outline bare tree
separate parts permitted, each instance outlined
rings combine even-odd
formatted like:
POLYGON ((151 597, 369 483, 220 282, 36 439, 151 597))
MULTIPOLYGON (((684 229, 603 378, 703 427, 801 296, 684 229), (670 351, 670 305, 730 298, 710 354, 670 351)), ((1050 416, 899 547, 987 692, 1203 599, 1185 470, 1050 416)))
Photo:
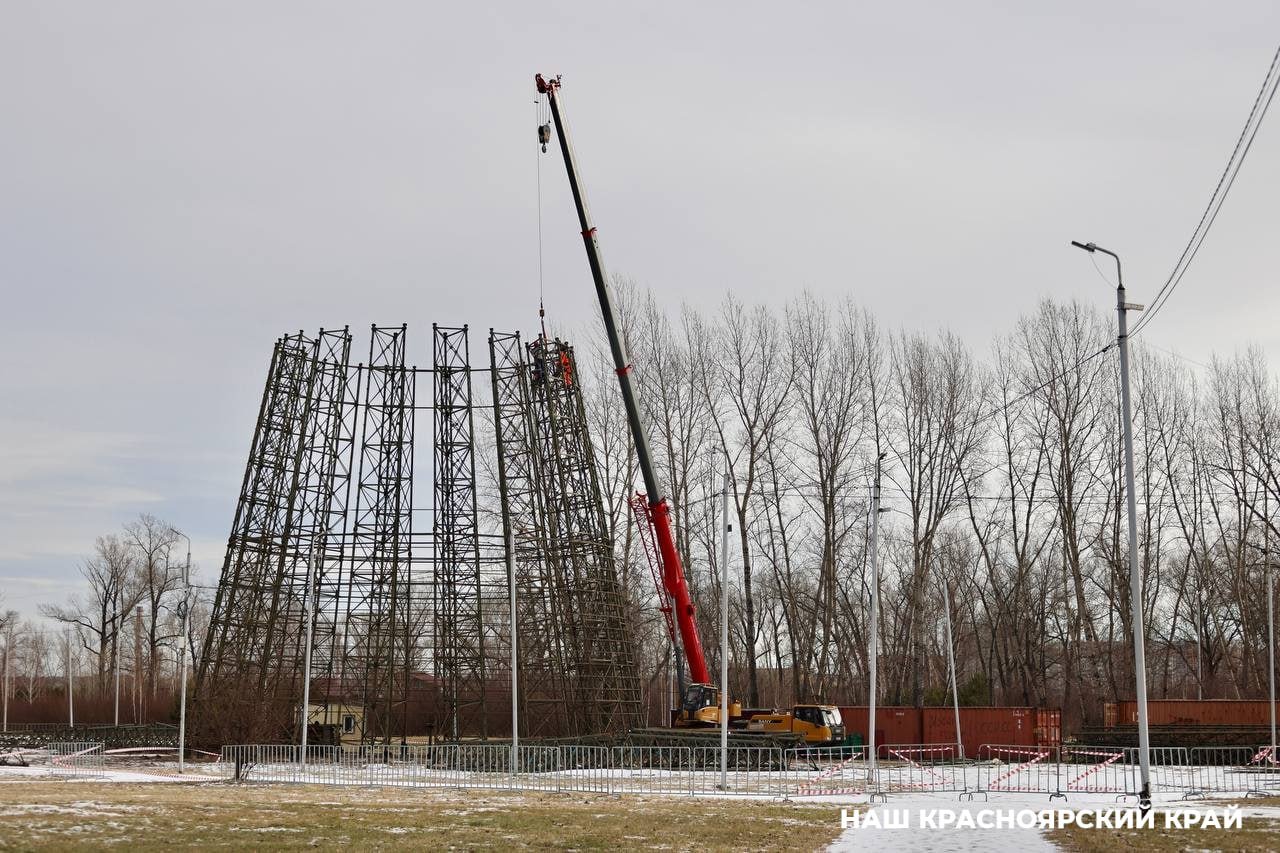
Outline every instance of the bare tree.
POLYGON ((974 364, 968 352, 955 337, 946 333, 935 341, 903 333, 893 340, 892 370, 894 423, 889 443, 896 464, 887 475, 906 500, 910 527, 909 536, 910 556, 903 585, 905 617, 899 626, 898 648, 906 648, 910 666, 900 672, 894 695, 900 697, 909 674, 912 703, 919 705, 922 699, 924 661, 922 647, 926 584, 934 556, 935 538, 953 511, 963 503, 965 481, 973 477, 974 455, 981 443, 977 425, 977 392, 974 364))
POLYGON ((753 581, 749 526, 753 500, 759 486, 758 478, 770 435, 786 420, 793 379, 786 360, 781 357, 785 343, 781 327, 774 316, 762 306, 750 311, 731 297, 723 305, 716 335, 701 327, 692 333, 693 359, 721 446, 730 458, 732 492, 742 563, 742 626, 748 673, 748 700, 751 705, 759 705, 758 644, 760 638, 753 581))
POLYGON ((133 551, 139 598, 146 606, 144 612, 147 671, 146 684, 148 695, 155 696, 157 689, 157 669, 161 648, 179 637, 172 630, 172 622, 164 616, 177 606, 182 580, 182 567, 170 559, 173 547, 180 537, 170 524, 148 514, 143 514, 125 525, 125 540, 133 551))
POLYGON ((111 665, 118 654, 121 627, 129 612, 139 601, 141 593, 137 586, 131 583, 136 571, 136 557, 129 545, 117 535, 111 534, 97 538, 93 555, 82 562, 80 572, 88 587, 86 595, 72 596, 69 605, 42 604, 39 609, 41 615, 74 628, 80 644, 94 658, 98 690, 105 695, 111 665))

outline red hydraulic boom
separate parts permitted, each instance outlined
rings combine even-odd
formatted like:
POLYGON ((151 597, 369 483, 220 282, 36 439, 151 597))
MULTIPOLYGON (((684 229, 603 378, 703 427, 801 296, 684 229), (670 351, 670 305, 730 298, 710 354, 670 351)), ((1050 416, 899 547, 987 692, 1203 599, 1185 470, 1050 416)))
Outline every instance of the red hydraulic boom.
POLYGON ((559 77, 549 80, 538 74, 535 78, 538 92, 547 96, 580 223, 582 236, 601 309, 604 323, 647 496, 647 515, 661 560, 663 586, 670 597, 692 681, 704 684, 711 683, 694 617, 694 608, 671 528, 670 507, 661 490, 650 452, 647 432, 643 424, 638 400, 630 375, 632 367, 621 336, 595 227, 592 223, 559 99, 559 77))

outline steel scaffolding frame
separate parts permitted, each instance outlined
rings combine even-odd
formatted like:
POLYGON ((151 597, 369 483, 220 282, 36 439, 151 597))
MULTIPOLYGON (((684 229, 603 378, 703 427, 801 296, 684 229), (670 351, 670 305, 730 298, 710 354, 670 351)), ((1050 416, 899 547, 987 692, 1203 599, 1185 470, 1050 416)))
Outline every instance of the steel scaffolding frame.
POLYGON ((355 687, 363 708, 358 723, 362 742, 389 742, 395 731, 395 708, 401 708, 401 730, 407 725, 403 712, 413 670, 415 626, 421 624, 420 602, 412 595, 412 488, 415 384, 405 364, 407 327, 375 327, 371 328, 369 362, 364 368, 361 437, 347 574, 340 673, 337 682, 346 692, 355 687))
POLYGON ((564 598, 557 593, 545 559, 547 531, 539 488, 539 463, 535 460, 530 375, 519 333, 498 333, 491 330, 489 342, 500 499, 504 532, 511 529, 516 587, 520 717, 523 735, 533 737, 569 731, 569 705, 564 699, 570 692, 562 615, 564 598))
POLYGON ((333 724, 358 709, 353 736, 366 743, 387 743, 429 726, 444 738, 488 736, 504 729, 510 636, 504 537, 492 531, 498 513, 513 533, 520 644, 522 734, 536 736, 620 730, 639 721, 639 681, 571 347, 558 340, 523 345, 519 334, 489 334, 489 365, 499 495, 480 501, 477 446, 489 448, 489 434, 477 436, 467 327, 433 326, 431 369, 407 367, 407 329, 402 326, 371 328, 368 364, 352 365, 349 330, 289 334, 275 342, 196 682, 191 731, 196 742, 245 742, 298 737, 305 662, 310 649, 310 721, 333 724), (418 410, 432 412, 431 507, 416 507, 414 495, 414 426, 418 410), (432 531, 414 531, 415 512, 432 513, 432 531), (418 406, 417 382, 432 381, 430 404, 418 406))
POLYGON ((336 436, 345 406, 344 385, 351 335, 345 330, 322 332, 313 340, 301 332, 276 341, 214 605, 214 613, 197 677, 197 695, 204 699, 193 717, 193 728, 232 739, 259 736, 279 737, 293 726, 294 697, 301 673, 308 578, 316 578, 325 568, 323 541, 333 518, 330 513, 340 446, 336 436), (218 705, 228 714, 211 712, 218 705))
POLYGON ((560 631, 563 638, 570 688, 567 694, 571 728, 578 731, 625 731, 641 720, 641 692, 629 627, 592 446, 573 348, 566 342, 541 336, 527 345, 531 398, 528 409, 545 531, 546 580, 561 611, 560 631))
POLYGON ((437 556, 434 565, 434 670, 444 701, 442 728, 454 739, 469 728, 478 727, 480 736, 487 736, 487 715, 483 713, 486 687, 484 636, 476 487, 474 429, 468 329, 433 326, 433 359, 435 424, 434 529, 437 556))

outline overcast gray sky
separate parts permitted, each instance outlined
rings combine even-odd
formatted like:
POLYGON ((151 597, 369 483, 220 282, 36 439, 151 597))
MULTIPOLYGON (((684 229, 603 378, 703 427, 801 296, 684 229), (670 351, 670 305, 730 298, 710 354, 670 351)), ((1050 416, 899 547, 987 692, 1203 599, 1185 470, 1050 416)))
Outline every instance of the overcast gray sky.
MULTIPOLYGON (((0 589, 6 605, 28 612, 77 586, 76 565, 95 537, 143 511, 189 530, 208 579, 220 563, 272 342, 284 330, 352 325, 409 322, 418 362, 427 364, 430 323, 530 329, 537 303, 537 208, 533 72, 563 73, 565 101, 609 266, 669 299, 711 309, 728 293, 776 304, 801 288, 866 303, 888 328, 953 329, 981 351, 1044 295, 1110 302, 1112 294, 1070 239, 1093 240, 1123 253, 1132 300, 1149 301, 1175 261, 1213 189, 1280 38, 1280 5, 1273 2, 875 3, 598 3, 68 2, 4 0, 0 7, 0 276, 6 319, 0 356, 0 589)), ((1276 354, 1280 117, 1270 117, 1196 265, 1144 337, 1197 360, 1256 341, 1276 354)), ((582 327, 597 311, 562 169, 550 156, 543 163, 547 307, 562 326, 582 327)))

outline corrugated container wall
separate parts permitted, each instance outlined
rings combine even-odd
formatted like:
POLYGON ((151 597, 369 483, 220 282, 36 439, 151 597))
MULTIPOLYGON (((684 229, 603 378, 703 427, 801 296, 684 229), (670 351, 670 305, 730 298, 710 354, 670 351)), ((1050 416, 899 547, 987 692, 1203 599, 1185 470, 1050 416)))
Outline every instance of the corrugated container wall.
MULTIPOLYGON (((1174 725, 1269 725, 1270 719, 1269 701, 1264 700, 1148 700, 1148 723, 1153 726, 1174 725)), ((1137 724, 1137 706, 1135 701, 1123 701, 1116 703, 1107 703, 1104 707, 1104 722, 1107 727, 1137 724)))
MULTIPOLYGON (((876 744, 921 744, 923 735, 921 709, 905 706, 877 706, 876 717, 876 744)), ((861 735, 864 743, 868 743, 869 708, 865 706, 840 706, 840 712, 848 733, 861 735)))
MULTIPOLYGON (((976 757, 982 744, 1023 746, 1056 745, 1060 742, 1060 712, 1056 709, 1039 709, 1032 707, 979 707, 960 707, 960 733, 966 757, 976 757)), ((877 707, 876 744, 943 744, 956 742, 955 713, 951 707, 918 708, 895 706, 877 707)), ((865 744, 867 738, 868 710, 866 706, 840 707, 847 731, 861 735, 865 744)))

